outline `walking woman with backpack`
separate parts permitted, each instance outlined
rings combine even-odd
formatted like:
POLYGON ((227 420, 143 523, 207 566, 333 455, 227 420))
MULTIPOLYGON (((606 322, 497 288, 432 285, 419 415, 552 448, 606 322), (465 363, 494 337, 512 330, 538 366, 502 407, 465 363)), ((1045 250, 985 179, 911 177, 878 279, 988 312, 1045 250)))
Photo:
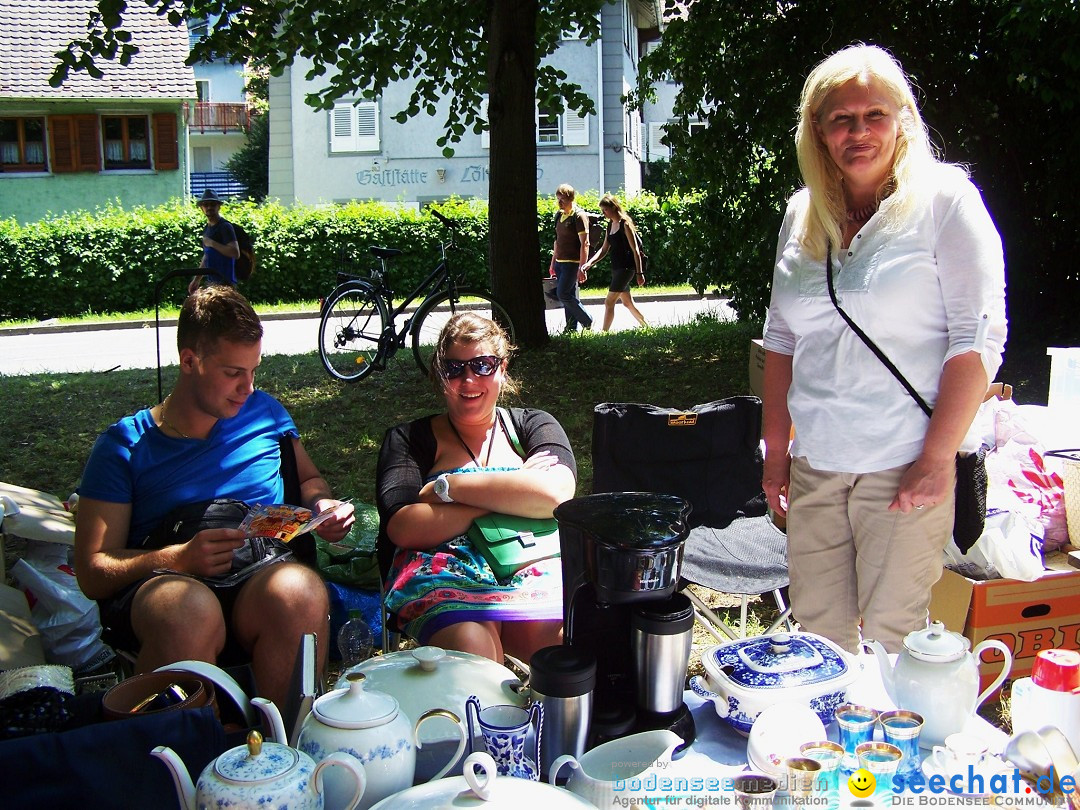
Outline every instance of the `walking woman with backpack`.
POLYGON ((609 224, 602 246, 590 259, 581 266, 581 270, 586 272, 610 252, 612 261, 612 276, 605 302, 603 330, 608 332, 613 321, 616 302, 620 300, 642 327, 648 325, 643 315, 636 306, 629 287, 633 279, 638 286, 645 285, 644 256, 640 237, 632 220, 615 196, 606 193, 601 199, 599 205, 609 224))

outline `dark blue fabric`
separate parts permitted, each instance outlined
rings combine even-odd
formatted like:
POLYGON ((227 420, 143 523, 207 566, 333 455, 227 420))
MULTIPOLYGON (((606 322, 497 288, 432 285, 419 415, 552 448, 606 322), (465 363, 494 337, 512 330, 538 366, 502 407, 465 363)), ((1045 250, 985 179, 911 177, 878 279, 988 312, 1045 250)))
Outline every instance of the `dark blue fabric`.
MULTIPOLYGON (((237 281, 235 271, 235 259, 220 253, 213 248, 204 245, 204 268, 207 275, 212 280, 225 284, 235 286, 237 281)), ((226 245, 238 241, 232 224, 222 218, 213 226, 207 224, 204 228, 203 235, 221 244, 226 245)))
POLYGON ((210 706, 155 715, 135 716, 121 720, 99 722, 62 732, 38 735, 0 742, 0 773, 4 774, 3 807, 42 810, 71 808, 131 810, 149 808, 168 810, 181 807, 169 769, 149 753, 155 746, 164 745, 174 750, 187 766, 194 783, 206 765, 225 750, 225 732, 210 706))

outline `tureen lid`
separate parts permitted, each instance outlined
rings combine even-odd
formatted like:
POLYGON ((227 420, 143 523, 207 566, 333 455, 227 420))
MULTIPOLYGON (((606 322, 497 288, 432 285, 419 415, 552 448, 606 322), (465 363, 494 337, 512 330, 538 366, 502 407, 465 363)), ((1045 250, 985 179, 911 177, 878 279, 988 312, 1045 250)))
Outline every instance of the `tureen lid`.
MULTIPOLYGON (((595 806, 569 790, 533 780, 493 775, 487 779, 470 781, 464 776, 448 777, 417 785, 383 799, 370 810, 457 810, 461 808, 482 808, 486 810, 519 810, 524 807, 543 807, 547 810, 595 810, 595 806)), ((465 767, 469 767, 467 759, 465 767)))
POLYGON ((246 744, 231 749, 222 754, 214 763, 214 772, 220 779, 243 783, 255 783, 273 780, 288 773, 297 767, 300 759, 299 752, 285 745, 271 742, 264 742, 261 734, 257 731, 251 731, 248 735, 246 744))
POLYGON ((346 676, 349 686, 344 689, 338 689, 317 699, 312 706, 312 712, 319 721, 334 727, 356 729, 383 725, 392 721, 399 712, 398 702, 391 696, 382 692, 365 688, 366 675, 361 672, 351 672, 346 676))
MULTIPOLYGON (((482 706, 508 704, 526 707, 529 692, 514 673, 503 665, 481 656, 429 646, 373 656, 352 670, 367 675, 365 687, 369 694, 376 690, 394 698, 405 716, 414 722, 427 711, 434 709, 448 709, 464 719, 466 700, 476 694, 482 706)), ((425 746, 429 743, 458 740, 459 733, 448 723, 425 723, 420 730, 420 739, 425 746)), ((347 675, 337 681, 336 688, 348 687, 347 675)))
POLYGON ((917 658, 936 661, 950 661, 961 657, 966 654, 970 643, 967 638, 957 633, 947 630, 942 622, 933 620, 927 628, 910 632, 904 639, 904 648, 917 658))
POLYGON ((771 635, 735 641, 712 648, 702 659, 710 675, 721 681, 726 680, 748 688, 757 689, 786 688, 827 682, 847 674, 849 667, 841 650, 826 639, 809 633, 779 633, 771 635))

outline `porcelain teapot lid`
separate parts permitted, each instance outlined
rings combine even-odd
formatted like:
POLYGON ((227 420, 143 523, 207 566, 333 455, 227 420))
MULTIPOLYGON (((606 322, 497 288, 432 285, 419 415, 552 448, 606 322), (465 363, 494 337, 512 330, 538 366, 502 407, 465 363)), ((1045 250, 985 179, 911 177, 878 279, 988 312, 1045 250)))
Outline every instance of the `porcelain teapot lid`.
POLYGON ((261 734, 257 731, 252 731, 248 734, 246 745, 237 746, 222 754, 214 763, 214 772, 220 779, 236 783, 257 783, 274 780, 291 772, 299 765, 301 755, 298 751, 282 744, 271 742, 264 742, 261 734))
POLYGON ((366 689, 364 682, 367 676, 362 672, 351 672, 346 676, 349 683, 348 688, 336 690, 317 699, 312 708, 312 714, 320 721, 327 725, 338 728, 356 729, 380 726, 393 721, 399 712, 399 705, 396 699, 390 695, 376 690, 366 689))
POLYGON ((971 642, 965 637, 952 631, 947 630, 942 622, 933 620, 927 628, 910 632, 904 639, 904 649, 917 659, 936 662, 945 662, 962 658, 968 651, 971 642))

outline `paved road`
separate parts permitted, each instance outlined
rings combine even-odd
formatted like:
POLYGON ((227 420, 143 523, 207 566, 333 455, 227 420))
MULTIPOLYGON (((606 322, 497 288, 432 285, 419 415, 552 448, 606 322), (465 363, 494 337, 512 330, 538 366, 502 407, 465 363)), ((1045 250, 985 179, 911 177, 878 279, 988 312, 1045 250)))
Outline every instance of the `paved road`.
MULTIPOLYGON (((157 368, 157 350, 154 323, 132 324, 122 328, 105 328, 36 326, 25 329, 0 329, 0 374, 9 375, 157 368)), ((264 318, 263 354, 300 354, 316 350, 317 317, 306 316, 268 316, 264 318)), ((725 299, 672 297, 654 298, 644 295, 634 297, 650 324, 667 325, 691 321, 698 312, 714 312, 720 317, 733 317, 725 299)), ((162 366, 175 365, 177 361, 175 326, 163 324, 159 334, 162 366)), ((617 306, 612 331, 634 328, 637 323, 621 306, 617 306)), ((547 311, 548 328, 553 334, 560 331, 564 323, 562 309, 547 311)), ((586 309, 594 318, 598 330, 603 314, 602 299, 586 299, 586 309)))

